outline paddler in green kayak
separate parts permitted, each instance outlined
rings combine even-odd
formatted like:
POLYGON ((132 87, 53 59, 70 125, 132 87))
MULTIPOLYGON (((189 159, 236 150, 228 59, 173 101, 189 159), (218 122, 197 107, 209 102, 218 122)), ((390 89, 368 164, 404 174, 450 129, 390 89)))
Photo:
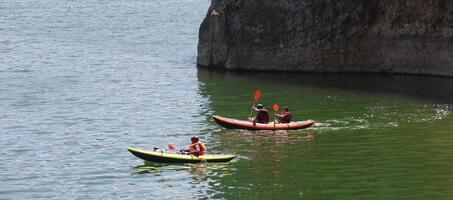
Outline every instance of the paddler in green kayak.
POLYGON ((192 144, 189 146, 188 150, 180 150, 181 153, 191 155, 199 156, 204 155, 204 154, 207 149, 203 143, 201 142, 197 136, 195 136, 191 138, 191 140, 192 144))

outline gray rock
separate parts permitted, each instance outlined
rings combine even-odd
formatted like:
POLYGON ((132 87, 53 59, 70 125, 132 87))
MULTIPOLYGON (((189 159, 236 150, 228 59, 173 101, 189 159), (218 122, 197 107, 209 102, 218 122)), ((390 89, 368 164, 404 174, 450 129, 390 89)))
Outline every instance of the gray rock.
POLYGON ((205 18, 200 27, 197 64, 203 67, 242 70, 261 70, 319 72, 379 72, 425 74, 453 76, 453 1, 441 0, 348 0, 335 1, 330 0, 213 0, 205 18))

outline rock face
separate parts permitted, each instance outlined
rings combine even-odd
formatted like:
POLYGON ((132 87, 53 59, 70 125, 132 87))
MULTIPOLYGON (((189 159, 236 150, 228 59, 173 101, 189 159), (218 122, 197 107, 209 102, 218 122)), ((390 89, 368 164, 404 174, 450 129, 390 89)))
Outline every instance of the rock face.
POLYGON ((200 27, 197 64, 203 67, 246 70, 306 71, 321 72, 379 72, 425 74, 453 76, 453 0, 343 0, 339 1, 327 0, 213 0, 205 18, 200 27))

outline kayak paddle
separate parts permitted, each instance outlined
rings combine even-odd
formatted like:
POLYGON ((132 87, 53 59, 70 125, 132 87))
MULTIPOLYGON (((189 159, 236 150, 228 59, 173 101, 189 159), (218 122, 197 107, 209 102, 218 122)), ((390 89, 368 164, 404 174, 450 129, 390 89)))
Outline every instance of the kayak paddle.
POLYGON ((279 105, 278 104, 274 104, 273 106, 274 114, 274 124, 275 122, 275 115, 278 110, 279 110, 279 105))
POLYGON ((250 118, 253 111, 253 109, 255 106, 256 102, 260 99, 261 95, 261 92, 258 88, 255 92, 253 104, 251 108, 251 110, 248 118, 250 118))
POLYGON ((176 147, 170 144, 168 144, 168 150, 171 151, 175 151, 176 149, 176 147))

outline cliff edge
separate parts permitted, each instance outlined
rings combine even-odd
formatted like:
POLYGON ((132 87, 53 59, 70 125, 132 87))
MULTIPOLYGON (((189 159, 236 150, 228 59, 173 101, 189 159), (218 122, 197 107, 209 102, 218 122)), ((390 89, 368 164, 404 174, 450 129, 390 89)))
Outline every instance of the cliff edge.
POLYGON ((453 76, 453 1, 441 0, 344 0, 340 1, 322 0, 213 0, 204 20, 200 26, 197 64, 203 67, 246 70, 298 71, 323 72, 377 72, 423 74, 453 76))

